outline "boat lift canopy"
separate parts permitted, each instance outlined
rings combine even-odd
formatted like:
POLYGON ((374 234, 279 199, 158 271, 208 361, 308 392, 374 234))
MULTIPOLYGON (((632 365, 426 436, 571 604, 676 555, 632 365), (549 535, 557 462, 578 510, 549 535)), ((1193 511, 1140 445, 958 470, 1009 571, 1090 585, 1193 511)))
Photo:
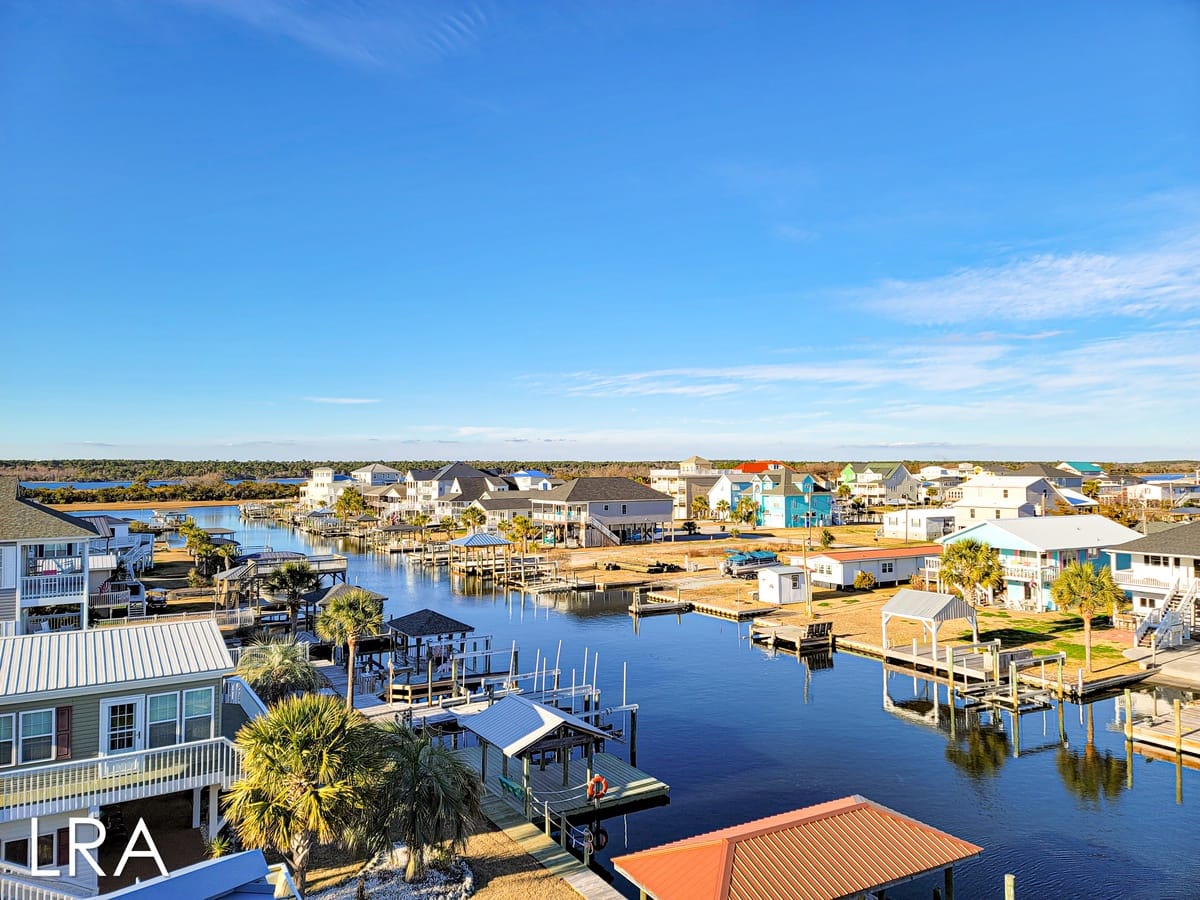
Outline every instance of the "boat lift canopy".
POLYGON ((888 647, 888 623, 893 617, 919 622, 931 638, 933 657, 937 659, 937 633, 944 622, 965 618, 970 623, 975 643, 979 642, 979 636, 975 608, 956 595, 903 588, 881 609, 882 639, 884 649, 888 647))

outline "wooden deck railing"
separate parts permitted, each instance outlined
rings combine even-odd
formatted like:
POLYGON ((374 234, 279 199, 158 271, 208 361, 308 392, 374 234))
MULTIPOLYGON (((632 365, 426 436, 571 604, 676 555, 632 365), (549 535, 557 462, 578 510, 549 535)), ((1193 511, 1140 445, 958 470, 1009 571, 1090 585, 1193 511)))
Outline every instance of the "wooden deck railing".
POLYGON ((52 574, 21 577, 21 598, 23 602, 34 599, 59 597, 80 596, 84 593, 85 586, 83 574, 52 574))
POLYGON ((241 774, 241 751, 225 737, 205 741, 17 771, 0 776, 0 823, 135 800, 215 784, 228 788, 241 774))

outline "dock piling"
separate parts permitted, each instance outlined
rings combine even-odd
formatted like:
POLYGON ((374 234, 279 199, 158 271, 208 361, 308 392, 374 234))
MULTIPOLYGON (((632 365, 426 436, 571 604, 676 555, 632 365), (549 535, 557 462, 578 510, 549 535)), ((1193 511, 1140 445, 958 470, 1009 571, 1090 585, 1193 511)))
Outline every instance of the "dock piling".
POLYGON ((1132 694, 1130 689, 1124 689, 1124 696, 1125 725, 1124 730, 1126 741, 1132 741, 1133 737, 1132 728, 1132 694))

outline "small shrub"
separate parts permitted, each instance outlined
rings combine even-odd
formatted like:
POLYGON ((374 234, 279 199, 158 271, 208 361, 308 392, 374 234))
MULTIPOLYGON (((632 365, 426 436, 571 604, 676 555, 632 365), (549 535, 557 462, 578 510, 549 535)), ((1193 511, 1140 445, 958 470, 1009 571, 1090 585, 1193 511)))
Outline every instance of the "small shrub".
POLYGON ((731 528, 729 532, 730 537, 735 539, 739 537, 741 533, 739 529, 735 528, 731 528))
POLYGON ((927 590, 928 588, 925 578, 919 575, 914 575, 910 581, 910 587, 915 590, 927 590))
POLYGON ((822 530, 820 537, 820 544, 823 549, 829 549, 833 542, 834 536, 831 530, 827 528, 822 530))
POLYGON ((856 575, 853 582, 853 587, 858 590, 872 590, 877 584, 876 579, 872 573, 864 571, 860 571, 856 575))
POLYGON ((209 579, 193 566, 188 572, 187 577, 188 586, 192 588, 197 588, 209 585, 209 579))

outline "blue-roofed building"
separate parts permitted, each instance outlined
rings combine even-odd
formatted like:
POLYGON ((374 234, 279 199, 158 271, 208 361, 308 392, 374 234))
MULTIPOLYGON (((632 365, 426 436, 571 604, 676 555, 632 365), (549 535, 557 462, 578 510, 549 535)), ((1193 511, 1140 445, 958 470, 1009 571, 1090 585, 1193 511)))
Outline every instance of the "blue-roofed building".
POLYGON ((1057 466, 1058 469, 1078 475, 1085 479, 1092 479, 1103 477, 1105 473, 1101 466, 1093 462, 1079 461, 1064 461, 1057 466))
POLYGON ((527 470, 523 469, 503 477, 513 480, 516 486, 516 490, 522 491, 535 490, 549 490, 556 485, 554 480, 547 474, 539 470, 527 470))

